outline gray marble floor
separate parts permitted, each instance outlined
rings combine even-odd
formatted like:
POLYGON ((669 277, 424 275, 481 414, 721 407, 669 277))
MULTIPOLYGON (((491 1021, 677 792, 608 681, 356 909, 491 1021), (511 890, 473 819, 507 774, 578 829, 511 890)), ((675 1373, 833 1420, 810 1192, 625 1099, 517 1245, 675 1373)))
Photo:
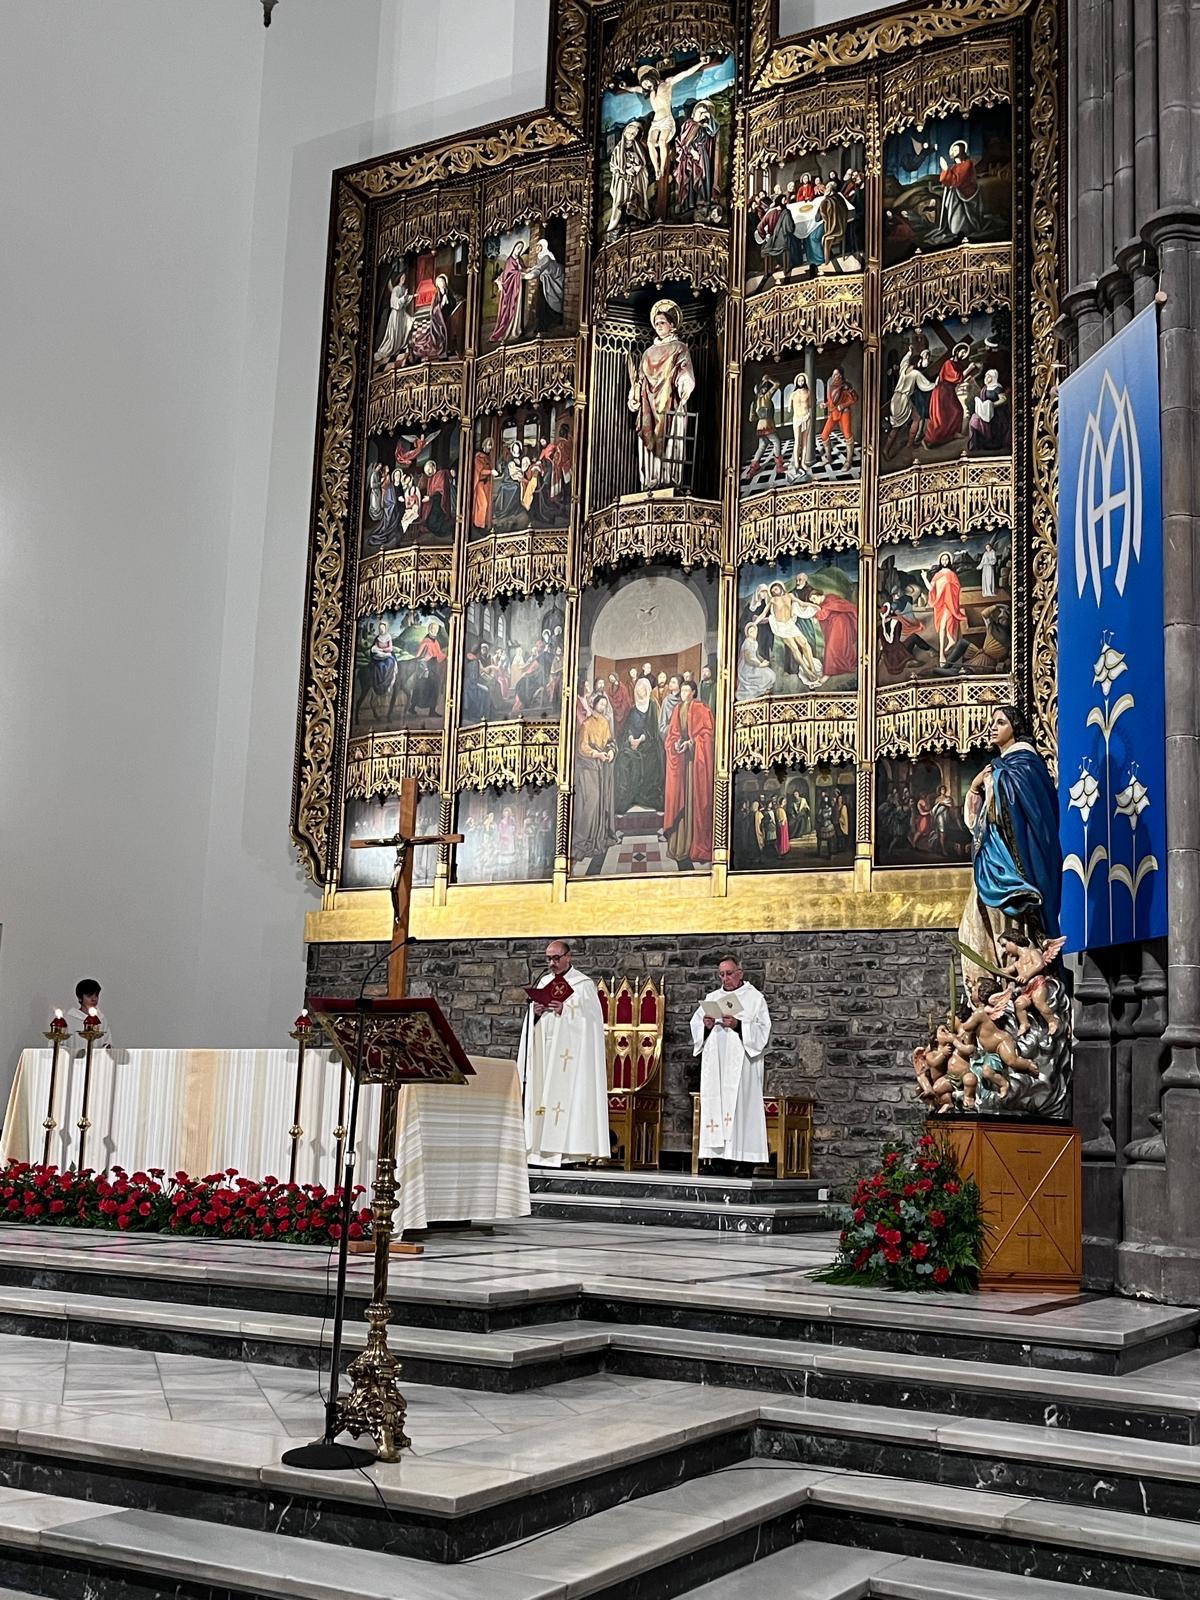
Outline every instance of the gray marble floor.
MULTIPOLYGON (((276 1367, 0 1334, 0 1395, 6 1400, 49 1404, 92 1418, 118 1413, 152 1422, 207 1423, 247 1434, 310 1438, 321 1432, 324 1381, 314 1373, 276 1367)), ((567 1381, 542 1390, 508 1394, 403 1383, 416 1454, 431 1454, 448 1447, 506 1435, 600 1411, 621 1401, 669 1397, 687 1385, 615 1375, 597 1375, 567 1381)))

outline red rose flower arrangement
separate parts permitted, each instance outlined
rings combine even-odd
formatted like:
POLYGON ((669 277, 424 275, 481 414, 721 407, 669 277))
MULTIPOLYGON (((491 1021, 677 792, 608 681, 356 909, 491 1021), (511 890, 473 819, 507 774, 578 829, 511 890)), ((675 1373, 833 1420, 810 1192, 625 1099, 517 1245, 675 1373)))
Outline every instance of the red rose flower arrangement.
POLYGON ((901 1290, 945 1289, 967 1291, 976 1289, 985 1231, 980 1194, 974 1180, 962 1180, 949 1147, 927 1133, 911 1148, 894 1142, 884 1146, 877 1171, 856 1183, 848 1206, 839 1208, 835 1216, 842 1225, 835 1263, 814 1277, 827 1283, 881 1286, 901 1290))
MULTIPOLYGON (((195 1179, 182 1171, 169 1176, 160 1168, 131 1174, 115 1166, 107 1174, 12 1161, 0 1173, 0 1221, 213 1237, 327 1245, 341 1238, 343 1190, 282 1182, 272 1175, 256 1181, 238 1174, 235 1168, 195 1179)), ((348 1237, 361 1239, 369 1233, 371 1209, 353 1205, 348 1237)), ((355 1186, 355 1199, 365 1191, 355 1186)))

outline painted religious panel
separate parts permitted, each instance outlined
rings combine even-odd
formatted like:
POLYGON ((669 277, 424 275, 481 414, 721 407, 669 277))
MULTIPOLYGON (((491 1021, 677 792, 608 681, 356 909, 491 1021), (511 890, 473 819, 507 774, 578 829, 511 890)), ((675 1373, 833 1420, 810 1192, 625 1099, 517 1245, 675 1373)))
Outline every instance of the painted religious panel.
POLYGON ((766 165, 751 172, 746 275, 746 292, 812 276, 863 272, 866 253, 866 187, 864 146, 859 142, 766 165))
POLYGON ((776 695, 792 696, 818 690, 843 692, 858 687, 859 587, 857 556, 852 552, 814 557, 784 556, 770 563, 743 566, 739 571, 736 681, 735 696, 740 701, 776 695))
POLYGON ((920 328, 884 339, 884 409, 881 468, 884 473, 911 465, 1012 454, 1014 400, 1011 312, 1004 308, 963 318, 929 319, 920 328))
POLYGON ((728 221, 733 86, 736 73, 735 58, 676 54, 674 61, 644 64, 606 89, 601 100, 600 141, 602 191, 600 229, 602 239, 657 221, 723 224, 728 221))
POLYGON ((875 861, 881 867, 968 864, 972 858, 972 839, 963 814, 968 788, 987 758, 982 752, 965 758, 939 753, 916 758, 880 758, 876 766, 875 803, 875 861))
POLYGON ((466 607, 465 656, 462 689, 462 720, 464 724, 520 720, 555 721, 560 716, 563 666, 564 610, 563 595, 549 594, 532 598, 473 602, 466 607))
POLYGON ((580 669, 575 706, 575 749, 572 848, 575 875, 620 877, 706 870, 712 861, 718 587, 709 569, 688 572, 656 564, 582 591, 580 669))
MULTIPOLYGON (((353 841, 394 837, 399 832, 399 796, 392 796, 376 801, 352 799, 345 805, 341 886, 345 889, 383 888, 391 884, 395 862, 394 847, 352 848, 353 841)), ((413 849, 413 885, 425 887, 432 883, 436 872, 438 848, 435 844, 413 849)), ((440 832, 440 797, 436 792, 419 796, 416 825, 418 834, 436 834, 440 832)))
POLYGON ((817 484, 857 479, 861 476, 862 440, 862 357, 860 343, 832 343, 820 349, 809 346, 773 362, 747 364, 743 388, 740 491, 743 498, 790 485, 817 484))
POLYGON ((552 878, 555 852, 556 787, 528 785, 518 789, 465 790, 458 798, 457 827, 464 841, 455 847, 455 876, 457 883, 490 883, 512 881, 543 881, 552 878))
POLYGON ((886 686, 912 679, 1008 673, 1012 665, 1012 534, 1003 528, 956 539, 928 537, 913 544, 881 546, 878 553, 877 681, 886 686))
POLYGON ((444 712, 447 668, 448 608, 440 607, 388 611, 358 619, 351 727, 351 734, 441 727, 444 712))
POLYGON ((915 254, 967 243, 980 244, 1013 238, 1012 114, 1008 104, 937 117, 894 133, 885 142, 883 190, 884 216, 883 256, 885 267, 905 260, 915 254))
POLYGON ((502 415, 480 417, 476 424, 476 443, 471 476, 470 537, 477 537, 490 532, 505 533, 533 528, 559 529, 568 527, 574 474, 574 417, 572 401, 551 400, 507 409, 502 415))
POLYGON ((578 220, 552 217, 523 224, 484 240, 484 293, 481 350, 536 337, 561 337, 575 333, 579 320, 580 276, 571 264, 578 260, 578 220))
POLYGON ((852 764, 836 765, 822 763, 812 768, 773 767, 762 771, 742 769, 733 776, 732 869, 738 871, 775 871, 845 867, 853 865, 855 849, 855 770, 852 764))
POLYGON ((384 263, 378 271, 372 370, 381 372, 462 355, 464 345, 467 281, 467 245, 461 242, 407 255, 384 263))
POLYGON ((422 545, 448 547, 453 543, 457 502, 459 444, 460 429, 457 421, 443 421, 427 428, 409 427, 398 432, 369 436, 367 447, 362 547, 365 555, 422 545))

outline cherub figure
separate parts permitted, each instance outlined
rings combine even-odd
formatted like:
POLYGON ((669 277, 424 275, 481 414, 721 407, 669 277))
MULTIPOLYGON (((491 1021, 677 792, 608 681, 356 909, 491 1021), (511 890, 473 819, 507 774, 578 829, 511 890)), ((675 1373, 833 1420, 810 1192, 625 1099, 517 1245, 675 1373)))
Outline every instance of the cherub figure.
POLYGON ((964 1034, 961 1029, 941 1023, 934 1031, 928 1046, 914 1051, 913 1061, 920 1097, 934 1108, 939 1116, 951 1113, 960 1095, 963 1109, 976 1110, 979 1079, 973 1068, 975 1049, 974 1041, 964 1034))
POLYGON ((1012 1001, 1013 993, 1011 985, 995 990, 994 979, 977 979, 970 989, 973 1009, 961 1024, 961 1031, 971 1038, 981 1052, 994 1056, 1010 1071, 1022 1071, 1036 1075, 1037 1067, 1020 1055, 1014 1035, 1000 1026, 1012 1001))
POLYGON ((1030 1030, 1030 1010, 1036 1010, 1042 1019, 1050 1036, 1055 1035, 1061 1020, 1054 1008, 1051 985, 1054 981, 1049 971, 1066 943, 1065 937, 1043 941, 1039 944, 1024 944, 1009 936, 1001 936, 999 945, 1005 971, 1016 988, 1013 1004, 1016 1015, 1018 1038, 1030 1030))

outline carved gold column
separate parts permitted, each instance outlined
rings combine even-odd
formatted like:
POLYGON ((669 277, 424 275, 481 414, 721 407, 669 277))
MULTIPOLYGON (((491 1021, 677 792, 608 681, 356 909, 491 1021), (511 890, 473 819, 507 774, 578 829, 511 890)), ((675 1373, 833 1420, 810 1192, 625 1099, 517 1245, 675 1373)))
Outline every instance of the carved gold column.
POLYGON ((570 851, 570 825, 575 749, 575 706, 580 654, 580 578, 583 531, 590 511, 590 476, 587 470, 591 407, 588 400, 594 391, 593 342, 593 308, 590 295, 591 262, 593 250, 595 165, 594 155, 589 155, 585 200, 579 231, 582 261, 579 326, 576 343, 576 375, 573 435, 575 444, 574 471, 567 553, 564 607, 562 696, 558 761, 554 868, 552 886, 552 903, 561 904, 567 900, 571 864, 570 851))
MULTIPOLYGON (((463 602, 473 480, 476 362, 481 307, 482 187, 476 190, 476 209, 469 242, 467 294, 455 536, 452 562, 445 717, 444 721, 439 831, 444 834, 453 832, 457 736, 461 722, 461 687, 465 664, 465 606, 463 602)), ((452 845, 440 844, 433 888, 433 904, 444 905, 447 899, 452 845)))
POLYGON ((729 287, 725 307, 723 405, 721 434, 723 519, 719 594, 716 741, 716 793, 714 797, 714 838, 712 896, 726 896, 732 852, 730 819, 734 813, 733 722, 737 620, 738 614, 737 559, 740 476, 740 451, 745 298, 744 286, 746 242, 745 111, 739 111, 735 122, 731 184, 731 227, 729 287))
POLYGON ((855 891, 866 893, 871 889, 874 829, 874 797, 877 577, 878 505, 882 392, 882 165, 883 143, 881 120, 882 76, 873 82, 868 106, 865 151, 867 190, 867 256, 863 288, 863 389, 860 423, 862 438, 862 530, 859 562, 859 699, 855 803, 855 891))

